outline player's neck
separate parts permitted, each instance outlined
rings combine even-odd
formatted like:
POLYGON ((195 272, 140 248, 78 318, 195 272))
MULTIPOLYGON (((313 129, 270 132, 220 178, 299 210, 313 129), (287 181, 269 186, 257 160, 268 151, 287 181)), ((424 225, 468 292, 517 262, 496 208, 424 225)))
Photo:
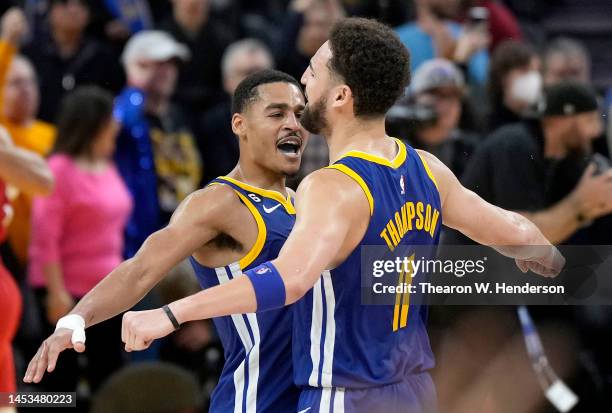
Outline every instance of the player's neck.
POLYGON ((370 120, 365 120, 353 118, 351 121, 337 121, 327 138, 330 156, 330 163, 334 162, 343 155, 351 150, 355 150, 377 154, 384 156, 384 147, 385 143, 383 138, 386 137, 385 124, 384 118, 378 118, 370 120))
POLYGON ((228 176, 252 186, 267 190, 271 190, 279 192, 285 196, 287 195, 286 190, 286 181, 284 176, 277 173, 273 173, 254 166, 239 162, 237 166, 226 176, 228 176))

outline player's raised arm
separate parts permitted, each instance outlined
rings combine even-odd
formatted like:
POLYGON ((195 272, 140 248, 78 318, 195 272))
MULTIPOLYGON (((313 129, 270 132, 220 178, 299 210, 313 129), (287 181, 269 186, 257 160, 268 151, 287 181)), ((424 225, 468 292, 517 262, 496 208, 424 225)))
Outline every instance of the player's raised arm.
POLYGON ((50 372, 54 369, 59 352, 73 347, 80 352, 84 351, 85 338, 83 329, 112 317, 132 307, 166 275, 169 270, 197 249, 215 237, 225 229, 220 226, 232 220, 227 218, 237 209, 235 204, 239 202, 232 190, 223 186, 212 186, 195 193, 186 198, 177 209, 167 227, 153 234, 148 238, 134 257, 123 262, 80 300, 70 314, 63 318, 67 328, 58 328, 41 346, 29 365, 23 381, 30 382, 39 382, 46 370, 50 372))
POLYGON ((544 276, 555 276, 562 270, 565 261, 556 248, 552 246, 536 225, 520 214, 502 209, 487 202, 473 192, 462 186, 452 172, 440 161, 435 156, 423 151, 418 152, 426 159, 439 185, 442 205, 442 214, 444 224, 461 232, 468 237, 481 244, 491 246, 502 254, 515 259, 520 269, 524 272, 529 270, 544 276))

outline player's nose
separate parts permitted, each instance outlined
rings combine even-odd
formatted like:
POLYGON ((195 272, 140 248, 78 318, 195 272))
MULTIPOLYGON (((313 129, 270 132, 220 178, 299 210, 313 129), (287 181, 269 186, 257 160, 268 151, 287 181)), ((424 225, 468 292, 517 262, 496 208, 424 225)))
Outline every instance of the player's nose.
POLYGON ((284 127, 289 130, 295 131, 300 129, 300 125, 299 120, 295 113, 291 113, 286 117, 286 121, 284 127))

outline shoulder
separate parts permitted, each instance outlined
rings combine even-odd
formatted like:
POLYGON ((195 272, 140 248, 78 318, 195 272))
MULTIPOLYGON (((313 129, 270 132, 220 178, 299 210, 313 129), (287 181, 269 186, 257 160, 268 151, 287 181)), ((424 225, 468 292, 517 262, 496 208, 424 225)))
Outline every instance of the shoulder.
POLYGON ((346 190, 346 183, 355 181, 346 174, 335 168, 322 168, 313 172, 305 177, 300 184, 297 191, 297 196, 305 192, 335 190, 342 191, 346 190))
POLYGON ((227 185, 214 183, 195 191, 185 198, 185 200, 181 204, 190 209, 205 210, 216 214, 227 213, 229 212, 228 208, 233 208, 242 204, 234 189, 227 185))
POLYGON ((445 164, 432 154, 426 151, 418 149, 415 149, 421 160, 427 172, 427 173, 434 182, 440 194, 442 200, 444 200, 448 191, 454 187, 458 182, 457 178, 454 174, 445 164))
POLYGON ((174 213, 169 223, 183 226, 187 225, 191 226, 206 227, 221 229, 225 229, 229 223, 240 220, 236 218, 245 211, 242 203, 231 187, 221 184, 214 184, 193 192, 183 200, 174 213))
POLYGON ((447 168, 437 157, 430 153, 424 150, 420 149, 414 149, 415 151, 426 168, 430 168, 432 172, 441 168, 442 167, 447 168))
POLYGON ((306 203, 319 209, 319 206, 325 205, 326 209, 334 211, 341 209, 345 212, 347 207, 352 210, 357 205, 363 205, 368 208, 371 199, 371 195, 368 188, 359 182, 354 176, 350 176, 339 170, 331 168, 322 168, 308 175, 301 183, 298 188, 296 196, 298 209, 300 205, 306 203))

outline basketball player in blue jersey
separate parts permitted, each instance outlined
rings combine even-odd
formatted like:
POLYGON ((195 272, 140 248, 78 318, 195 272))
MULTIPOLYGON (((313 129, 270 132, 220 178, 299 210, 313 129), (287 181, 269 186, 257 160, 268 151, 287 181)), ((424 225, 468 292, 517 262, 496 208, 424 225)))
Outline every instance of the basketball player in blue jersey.
POLYGON ((319 49, 302 78, 308 100, 301 122, 309 130, 324 135, 330 150, 331 165, 308 176, 300 185, 296 200, 296 224, 277 258, 246 271, 244 276, 171 303, 168 308, 125 313, 121 332, 127 347, 134 350, 147 348, 153 340, 171 333, 177 323, 226 315, 269 311, 294 303, 293 357, 296 382, 302 389, 298 409, 299 413, 373 413, 411 413, 428 412, 435 409, 435 391, 428 373, 434 362, 425 330, 424 310, 411 307, 407 313, 396 314, 393 307, 362 306, 360 302, 360 246, 375 245, 393 249, 401 245, 437 244, 442 223, 458 230, 480 243, 494 246, 500 253, 514 258, 521 271, 531 271, 544 276, 555 276, 561 269, 565 260, 533 224, 522 216, 493 206, 461 186, 453 174, 436 158, 424 152, 418 152, 385 134, 384 115, 408 84, 409 54, 392 30, 374 21, 350 18, 335 24, 329 40, 319 49))
MULTIPOLYGON (((295 210, 285 182, 285 176, 297 173, 307 136, 299 122, 305 102, 299 82, 282 72, 267 70, 248 76, 237 88, 234 95, 232 127, 239 139, 240 159, 235 169, 227 176, 217 178, 205 188, 192 194, 176 211, 168 227, 152 235, 134 258, 125 262, 111 273, 104 284, 97 287, 80 302, 69 317, 89 326, 128 309, 141 299, 172 267, 189 255, 201 286, 207 288, 225 283, 252 267, 276 258, 295 221, 295 210)), ((219 382, 212 396, 211 413, 296 413, 299 393, 293 382, 291 351, 292 312, 284 308, 264 313, 216 317, 214 322, 224 348, 225 362, 219 382)), ((72 346, 70 330, 59 328, 43 345, 30 366, 24 380, 38 382, 47 367, 53 370, 58 352, 72 346)), ((76 342, 76 351, 83 351, 83 342, 76 342)))

